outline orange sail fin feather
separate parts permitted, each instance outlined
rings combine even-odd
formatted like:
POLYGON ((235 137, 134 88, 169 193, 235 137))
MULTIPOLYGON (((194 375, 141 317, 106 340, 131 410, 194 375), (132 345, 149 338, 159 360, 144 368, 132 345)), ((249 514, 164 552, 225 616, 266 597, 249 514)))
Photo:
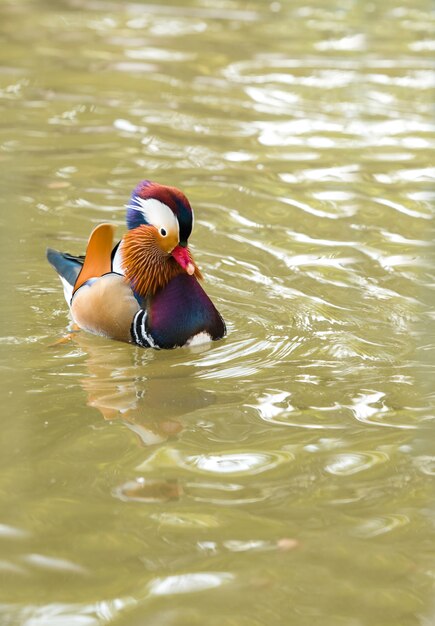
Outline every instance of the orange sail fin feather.
POLYGON ((111 256, 113 245, 114 227, 110 224, 105 223, 97 226, 90 235, 87 247, 85 261, 74 286, 74 293, 87 281, 92 278, 99 277, 107 273, 111 272, 111 256))

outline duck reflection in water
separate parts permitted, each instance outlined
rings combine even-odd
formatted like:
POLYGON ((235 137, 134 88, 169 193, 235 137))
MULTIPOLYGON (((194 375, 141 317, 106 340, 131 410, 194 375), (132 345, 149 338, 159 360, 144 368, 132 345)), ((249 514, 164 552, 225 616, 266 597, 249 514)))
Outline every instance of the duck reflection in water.
MULTIPOLYGON (((193 383, 194 379, 187 370, 188 366, 183 364, 183 375, 177 378, 173 376, 173 367, 168 378, 168 362, 162 363, 161 374, 148 379, 146 371, 156 354, 127 346, 113 352, 111 345, 106 341, 81 331, 70 334, 72 341, 87 355, 86 362, 88 374, 81 379, 81 384, 87 395, 87 405, 97 409, 105 420, 120 420, 137 435, 140 445, 151 446, 160 444, 180 434, 184 430, 183 417, 199 409, 209 406, 216 401, 213 393, 198 389, 193 383)), ((146 501, 167 500, 179 497, 183 491, 176 480, 141 480, 131 482, 125 485, 124 498, 146 501)))

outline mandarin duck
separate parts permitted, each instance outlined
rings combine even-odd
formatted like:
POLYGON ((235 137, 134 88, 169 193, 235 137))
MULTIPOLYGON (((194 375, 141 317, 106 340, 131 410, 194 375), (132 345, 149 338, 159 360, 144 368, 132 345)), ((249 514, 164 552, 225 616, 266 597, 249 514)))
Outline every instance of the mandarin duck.
POLYGON ((198 281, 203 277, 188 248, 188 241, 193 225, 193 211, 185 195, 177 189, 146 180, 134 189, 127 207, 127 230, 120 242, 113 247, 114 227, 109 224, 101 224, 94 229, 90 236, 85 256, 78 256, 47 249, 47 259, 59 274, 72 318, 78 327, 96 334, 146 347, 169 349, 222 338, 226 333, 226 326, 221 316, 198 281))

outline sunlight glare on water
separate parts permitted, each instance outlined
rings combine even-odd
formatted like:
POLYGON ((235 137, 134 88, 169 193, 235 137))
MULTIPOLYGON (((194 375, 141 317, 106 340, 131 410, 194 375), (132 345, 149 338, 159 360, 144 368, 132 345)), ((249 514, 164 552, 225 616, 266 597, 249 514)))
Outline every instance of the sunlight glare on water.
POLYGON ((6 626, 407 626, 430 626, 434 623, 433 426, 433 287, 434 125, 433 8, 428 0, 367 2, 179 0, 163 3, 66 0, 4 1, 1 8, 2 60, 0 73, 3 266, 1 295, 3 412, 0 448, 0 622, 6 626), (46 246, 82 254, 92 227, 107 220, 124 232, 124 207, 134 186, 143 177, 180 187, 196 210, 192 249, 205 278, 205 288, 226 320, 229 336, 218 343, 170 351, 144 350, 80 332, 63 342, 70 325, 60 283, 45 259, 46 246))

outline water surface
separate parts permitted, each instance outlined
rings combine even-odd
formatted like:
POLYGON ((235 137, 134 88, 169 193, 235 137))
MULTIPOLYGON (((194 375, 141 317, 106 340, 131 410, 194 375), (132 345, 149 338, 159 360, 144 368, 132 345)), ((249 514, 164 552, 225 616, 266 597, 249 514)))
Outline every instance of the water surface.
POLYGON ((432 222, 434 198, 433 8, 428 0, 371 2, 174 0, 169 3, 122 3, 78 0, 9 2, 1 2, 2 66, 0 73, 2 205, 2 436, 0 442, 0 621, 7 626, 203 626, 429 626, 434 622, 433 439, 433 303, 432 222), (204 274, 206 289, 228 322, 229 337, 210 346, 164 352, 148 351, 81 333, 63 343, 69 323, 60 283, 44 258, 46 245, 75 253, 83 252, 90 230, 100 221, 112 221, 124 232, 124 206, 133 187, 143 177, 182 188, 192 202, 196 218, 191 247, 204 274))

